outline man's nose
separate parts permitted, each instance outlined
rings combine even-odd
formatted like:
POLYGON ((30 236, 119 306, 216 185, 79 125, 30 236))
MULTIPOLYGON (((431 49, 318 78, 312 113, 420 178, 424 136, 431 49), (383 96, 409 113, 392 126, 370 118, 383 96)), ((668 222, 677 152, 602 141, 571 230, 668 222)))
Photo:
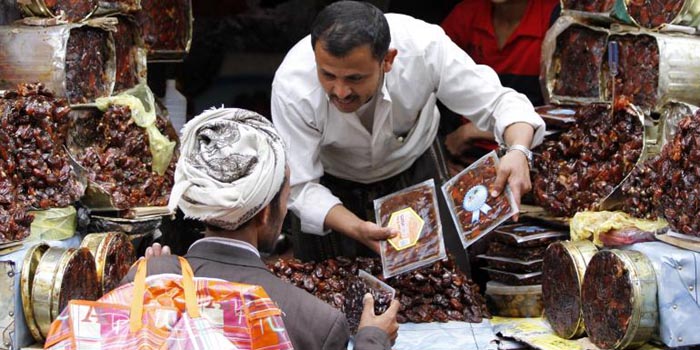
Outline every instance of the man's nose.
POLYGON ((345 99, 351 95, 352 91, 347 85, 343 84, 335 84, 333 88, 333 94, 336 96, 341 99, 345 99))

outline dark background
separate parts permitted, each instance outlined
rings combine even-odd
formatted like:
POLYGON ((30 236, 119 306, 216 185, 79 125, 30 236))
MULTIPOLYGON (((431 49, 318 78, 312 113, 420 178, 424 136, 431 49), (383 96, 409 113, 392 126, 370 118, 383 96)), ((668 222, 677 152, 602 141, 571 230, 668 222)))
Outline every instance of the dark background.
MULTIPOLYGON (((308 34, 315 15, 325 6, 335 1, 327 0, 193 0, 194 25, 191 51, 181 64, 151 63, 148 68, 149 84, 157 96, 163 96, 165 89, 165 79, 176 78, 178 89, 188 100, 188 118, 214 105, 249 109, 269 117, 269 99, 272 79, 275 71, 289 49, 299 40, 308 34)), ((431 23, 439 24, 459 0, 369 0, 383 11, 408 14, 431 23)))

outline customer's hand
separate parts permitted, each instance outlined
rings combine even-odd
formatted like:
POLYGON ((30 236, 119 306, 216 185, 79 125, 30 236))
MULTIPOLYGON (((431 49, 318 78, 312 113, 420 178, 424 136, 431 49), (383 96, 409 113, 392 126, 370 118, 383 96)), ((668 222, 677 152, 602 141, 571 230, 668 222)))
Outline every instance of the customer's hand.
MULTIPOLYGON (((491 195, 495 197, 501 193, 507 183, 510 187, 518 207, 520 209, 521 197, 532 189, 530 178, 528 160, 522 152, 516 151, 507 152, 501 159, 497 171, 497 177, 491 189, 491 195)), ((519 220, 517 215, 513 217, 515 221, 519 220)))
POLYGON ((371 326, 376 327, 387 333, 393 345, 398 335, 398 324, 396 316, 399 309, 399 302, 395 299, 392 300, 388 309, 382 315, 375 315, 374 310, 374 300, 371 294, 367 293, 364 297, 363 302, 363 311, 358 328, 359 331, 361 328, 371 326))
POLYGON ((164 255, 171 255, 171 251, 169 246, 165 245, 163 246, 162 247, 160 243, 152 243, 154 244, 150 247, 146 248, 145 254, 145 258, 149 258, 164 255))
POLYGON ((401 233, 392 228, 379 226, 375 223, 368 221, 361 221, 355 231, 356 231, 353 238, 371 249, 378 254, 380 253, 380 242, 396 236, 401 233))

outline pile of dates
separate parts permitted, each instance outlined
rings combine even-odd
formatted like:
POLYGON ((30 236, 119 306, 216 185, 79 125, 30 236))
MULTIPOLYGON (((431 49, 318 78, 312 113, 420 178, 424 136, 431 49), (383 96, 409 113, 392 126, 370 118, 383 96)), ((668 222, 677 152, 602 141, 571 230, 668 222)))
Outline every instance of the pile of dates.
POLYGON ((533 193, 535 202, 554 215, 572 217, 577 211, 595 210, 600 202, 610 194, 615 188, 633 169, 641 154, 643 147, 643 127, 639 118, 639 112, 624 98, 618 98, 614 106, 614 113, 610 113, 609 104, 591 104, 580 109, 576 116, 577 121, 573 127, 538 146, 534 151, 537 155, 531 176, 533 180, 533 193))
POLYGON ((700 218, 697 214, 700 210, 700 169, 697 165, 700 160, 700 111, 679 121, 676 133, 672 141, 665 145, 659 155, 645 162, 639 171, 639 176, 629 185, 623 186, 623 191, 628 197, 625 204, 625 211, 640 217, 655 216, 665 218, 674 231, 694 236, 700 236, 700 218), (643 210, 635 210, 635 206, 640 206, 643 210))
MULTIPOLYGON (((653 109, 657 103, 659 83, 659 49, 656 38, 649 35, 611 35, 608 40, 619 42, 619 54, 618 73, 615 77, 615 83, 614 92, 615 96, 630 96, 631 102, 645 110, 653 109)), ((611 99, 612 86, 608 78, 609 74, 602 75, 606 81, 608 95, 605 99, 611 99)), ((603 63, 603 72, 609 72, 608 62, 606 59, 603 63)))
MULTIPOLYGON (((173 156, 165 173, 161 176, 151 170, 152 157, 149 147, 149 140, 146 131, 133 121, 130 110, 127 106, 113 105, 103 113, 97 111, 80 115, 74 118, 74 133, 81 136, 79 143, 82 147, 75 155, 81 165, 88 170, 89 178, 110 194, 115 208, 124 209, 143 206, 166 206, 173 183, 175 165, 177 161, 177 153, 173 156)), ((167 121, 159 116, 156 127, 166 136, 167 121)))
MULTIPOLYGON (((456 269, 453 261, 445 260, 423 268, 391 278, 385 282, 396 289, 396 297, 400 303, 400 310, 397 318, 400 323, 412 322, 416 323, 458 321, 481 322, 483 318, 490 318, 484 298, 479 292, 478 286, 456 269)), ((278 260, 269 266, 272 272, 280 278, 305 290, 334 307, 348 314, 346 300, 349 295, 360 294, 351 290, 358 289, 364 293, 361 286, 357 287, 352 286, 360 268, 381 279, 381 263, 380 259, 362 258, 350 259, 343 256, 318 263, 310 262, 304 263, 294 260, 278 260)), ((378 298, 375 294, 375 312, 384 312, 390 301, 383 297, 378 298)))
POLYGON ((630 1, 626 2, 627 11, 628 15, 634 19, 640 26, 650 28, 655 28, 667 23, 671 23, 679 14, 688 0, 647 0, 645 1, 630 1))
POLYGON ((581 25, 573 24, 556 37, 556 50, 553 57, 554 61, 553 66, 558 67, 557 76, 554 82, 553 93, 560 96, 567 96, 583 98, 600 98, 600 68, 603 60, 606 44, 607 33, 597 31, 581 25))
POLYGON ((20 84, 16 90, 7 90, 0 99, 0 198, 0 242, 22 239, 28 235, 32 217, 25 212, 29 208, 44 209, 67 206, 81 197, 83 188, 79 183, 64 147, 70 109, 66 101, 62 99, 58 99, 41 84, 20 84))

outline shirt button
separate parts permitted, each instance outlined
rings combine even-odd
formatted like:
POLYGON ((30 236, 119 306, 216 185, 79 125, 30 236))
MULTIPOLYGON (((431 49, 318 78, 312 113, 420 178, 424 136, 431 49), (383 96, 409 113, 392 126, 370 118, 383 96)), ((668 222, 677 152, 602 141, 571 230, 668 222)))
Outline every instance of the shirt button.
POLYGON ((672 304, 672 307, 675 311, 678 307, 675 303, 673 306, 672 304))
POLYGON ((681 271, 683 269, 682 265, 678 265, 677 270, 681 271))
POLYGON ((692 291, 694 291, 694 286, 689 286, 689 290, 692 291))
POLYGON ((402 143, 404 142, 404 138, 403 136, 399 136, 397 139, 398 141, 402 143))

